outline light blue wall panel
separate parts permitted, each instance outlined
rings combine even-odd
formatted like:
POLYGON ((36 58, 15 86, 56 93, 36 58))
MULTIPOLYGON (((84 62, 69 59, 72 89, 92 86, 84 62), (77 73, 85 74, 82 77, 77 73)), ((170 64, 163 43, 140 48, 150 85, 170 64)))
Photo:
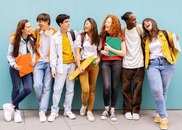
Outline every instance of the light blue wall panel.
MULTIPOLYGON (((88 17, 94 18, 97 22, 99 31, 104 17, 108 14, 116 14, 119 18, 127 11, 132 11, 137 17, 138 23, 141 23, 144 18, 150 17, 156 20, 160 28, 175 32, 182 38, 182 26, 181 28, 182 19, 181 0, 141 0, 1 0, 0 9, 1 7, 0 33, 0 55, 1 53, 0 62, 0 109, 2 108, 2 104, 6 102, 10 102, 11 100, 10 96, 12 87, 10 78, 9 73, 9 66, 6 59, 6 56, 10 33, 14 32, 16 28, 17 23, 20 19, 27 18, 31 23, 34 28, 38 28, 36 21, 37 15, 43 12, 50 14, 51 18, 51 26, 55 28, 59 29, 55 22, 56 16, 61 13, 68 13, 71 17, 71 27, 78 31, 82 29, 84 20, 88 17)), ((178 62, 176 65, 176 73, 172 81, 169 89, 167 107, 170 109, 182 109, 182 87, 181 83, 182 79, 182 69, 180 68, 182 65, 181 53, 179 56, 178 62)), ((151 97, 149 86, 146 75, 143 87, 143 96, 142 109, 154 109, 153 101, 151 97)), ((96 92, 95 109, 103 109, 102 86, 101 76, 99 75, 96 92)), ((38 104, 33 91, 20 105, 21 107, 27 109, 38 109, 38 104)), ((81 104, 80 93, 80 86, 79 81, 76 81, 74 101, 73 102, 73 108, 76 109, 80 108, 81 104)), ((118 88, 119 94, 117 108, 121 108, 122 104, 121 87, 118 88)), ((63 100, 61 98, 60 106, 62 109, 63 100)), ((125 26, 125 22, 121 21, 122 25, 125 26)), ((64 98, 64 92, 62 97, 64 98)), ((51 98, 50 101, 51 104, 51 98)))

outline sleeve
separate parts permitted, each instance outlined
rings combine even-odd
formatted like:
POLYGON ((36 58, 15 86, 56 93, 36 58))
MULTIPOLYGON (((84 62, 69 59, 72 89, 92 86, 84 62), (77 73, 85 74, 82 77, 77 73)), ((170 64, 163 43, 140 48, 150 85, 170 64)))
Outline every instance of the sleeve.
POLYGON ((143 36, 143 29, 141 24, 140 24, 138 25, 137 25, 139 29, 140 35, 143 36))
POLYGON ((36 29, 32 29, 31 31, 32 35, 36 38, 37 33, 36 35, 36 29))
POLYGON ((57 45, 53 43, 55 42, 53 37, 51 38, 50 51, 50 66, 52 71, 55 71, 56 69, 57 55, 56 46, 57 45))
POLYGON ((125 42, 125 38, 123 34, 121 34, 122 42, 125 42))
POLYGON ((77 48, 82 48, 81 43, 81 35, 79 35, 75 38, 77 39, 74 41, 74 48, 79 47, 77 48))
POLYGON ((9 45, 7 55, 7 59, 11 67, 12 67, 16 64, 15 59, 12 55, 13 49, 13 44, 9 43, 9 45))

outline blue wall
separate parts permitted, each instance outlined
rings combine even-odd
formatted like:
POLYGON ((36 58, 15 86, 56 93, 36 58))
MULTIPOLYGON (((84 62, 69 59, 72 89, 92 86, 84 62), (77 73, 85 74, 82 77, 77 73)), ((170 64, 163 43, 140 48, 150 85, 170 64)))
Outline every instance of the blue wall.
MULTIPOLYGON (((106 0, 15 0, 1 0, 0 9, 1 7, 0 33, 0 55, 1 53, 0 62, 0 109, 2 109, 2 104, 11 101, 10 95, 12 87, 9 72, 9 66, 7 62, 6 56, 9 39, 9 35, 14 31, 19 20, 25 18, 29 20, 34 28, 38 28, 36 21, 37 15, 43 12, 50 14, 52 20, 50 25, 55 28, 59 29, 55 22, 56 16, 61 13, 68 13, 71 17, 71 27, 78 31, 82 29, 83 24, 84 20, 88 17, 94 18, 97 22, 99 31, 104 17, 108 14, 114 14, 119 17, 127 11, 132 11, 137 17, 138 23, 141 23, 144 18, 150 17, 156 20, 158 24, 159 28, 168 30, 172 32, 176 32, 182 38, 182 31, 181 27, 182 19, 181 0, 175 0, 171 1, 167 0, 106 0)), ((182 88, 181 84, 182 76, 182 69, 180 69, 182 59, 180 54, 178 61, 176 65, 176 73, 172 81, 171 85, 169 89, 167 107, 170 109, 182 109, 182 88)), ((142 109, 152 109, 154 108, 147 79, 147 76, 145 79, 143 89, 143 96, 142 109)), ((21 108, 28 109, 38 109, 38 103, 33 92, 20 104, 21 108)), ((95 109, 103 109, 102 87, 102 83, 100 75, 99 76, 97 84, 96 94, 95 109)), ((80 95, 80 86, 79 81, 76 81, 74 101, 73 102, 73 108, 76 109, 80 108, 81 104, 80 95)), ((119 98, 117 104, 117 108, 121 108, 122 104, 121 87, 119 87, 119 98)), ((63 99, 61 99, 60 107, 62 108, 63 99)), ((125 26, 124 22, 121 21, 122 25, 125 26)), ((62 97, 64 98, 64 94, 62 97)))

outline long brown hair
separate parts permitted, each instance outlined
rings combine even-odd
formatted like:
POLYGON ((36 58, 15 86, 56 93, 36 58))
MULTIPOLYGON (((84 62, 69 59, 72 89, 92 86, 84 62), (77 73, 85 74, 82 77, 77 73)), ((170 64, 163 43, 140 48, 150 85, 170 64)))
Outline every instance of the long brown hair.
MULTIPOLYGON (((91 45, 95 44, 97 47, 100 42, 100 37, 98 33, 97 25, 94 19, 92 18, 87 18, 84 23, 85 26, 86 21, 89 21, 91 24, 91 38, 90 36, 91 41, 91 45)), ((84 33, 81 33, 81 42, 83 45, 85 34, 86 36, 86 32, 82 32, 84 33)))
POLYGON ((101 31, 100 35, 102 39, 105 39, 106 37, 106 35, 108 35, 112 37, 118 37, 121 33, 122 32, 121 29, 121 24, 117 16, 110 14, 106 16, 103 22, 101 27, 101 31), (106 20, 109 18, 113 19, 112 20, 112 24, 110 28, 109 35, 108 32, 105 31, 105 26, 106 20))
POLYGON ((143 31, 143 42, 144 44, 146 40, 149 39, 150 41, 154 38, 157 38, 159 31, 159 29, 156 22, 154 22, 156 21, 150 18, 145 18, 147 19, 144 19, 142 23, 143 31), (144 23, 144 22, 148 21, 146 22, 150 21, 152 24, 152 28, 150 33, 146 28, 145 30, 144 23))
MULTIPOLYGON (((13 57, 17 57, 19 52, 19 48, 22 35, 22 31, 25 27, 25 24, 29 22, 27 19, 24 19, 19 21, 16 29, 15 36, 13 44, 13 50, 12 55, 13 57)), ((34 46, 35 39, 33 35, 31 34, 30 36, 29 34, 27 38, 30 43, 30 44, 32 48, 34 52, 35 50, 35 44, 34 46)))

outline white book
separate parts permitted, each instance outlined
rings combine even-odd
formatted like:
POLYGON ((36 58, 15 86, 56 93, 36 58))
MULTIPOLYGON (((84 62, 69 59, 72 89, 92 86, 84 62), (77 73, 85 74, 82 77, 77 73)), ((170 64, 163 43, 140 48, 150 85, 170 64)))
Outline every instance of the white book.
POLYGON ((175 33, 172 33, 173 43, 174 41, 174 46, 180 53, 181 51, 181 47, 180 46, 179 39, 178 41, 175 33))

